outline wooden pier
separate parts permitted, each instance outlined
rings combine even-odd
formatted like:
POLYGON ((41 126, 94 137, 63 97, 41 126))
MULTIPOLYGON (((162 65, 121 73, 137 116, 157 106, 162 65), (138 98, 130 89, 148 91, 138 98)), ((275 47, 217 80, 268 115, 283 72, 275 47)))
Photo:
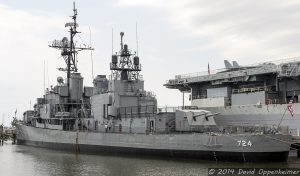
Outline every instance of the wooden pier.
POLYGON ((291 149, 296 149, 297 151, 297 157, 300 157, 300 136, 293 136, 292 138, 291 149))
POLYGON ((16 132, 15 128, 6 128, 2 125, 0 125, 0 145, 3 145, 4 141, 11 140, 12 140, 12 144, 15 144, 16 142, 16 132))

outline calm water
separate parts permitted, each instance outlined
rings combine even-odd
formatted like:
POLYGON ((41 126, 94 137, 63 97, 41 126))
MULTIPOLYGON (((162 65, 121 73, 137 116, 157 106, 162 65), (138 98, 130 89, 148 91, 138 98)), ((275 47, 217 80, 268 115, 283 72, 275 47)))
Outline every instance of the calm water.
POLYGON ((4 146, 0 146, 0 176, 55 176, 59 175, 68 176, 137 176, 180 176, 207 175, 207 168, 211 167, 215 168, 222 167, 251 167, 249 168, 258 167, 266 168, 277 167, 293 167, 300 168, 300 159, 291 156, 288 163, 273 163, 257 164, 219 163, 204 161, 176 159, 149 158, 137 157, 115 156, 91 155, 77 154, 40 148, 16 145, 12 145, 8 142, 4 146))

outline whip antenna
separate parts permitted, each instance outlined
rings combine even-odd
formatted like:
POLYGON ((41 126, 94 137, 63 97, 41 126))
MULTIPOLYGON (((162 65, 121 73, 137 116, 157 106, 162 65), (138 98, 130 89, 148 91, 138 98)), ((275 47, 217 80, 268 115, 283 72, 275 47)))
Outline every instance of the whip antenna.
POLYGON ((44 61, 44 76, 43 74, 44 78, 43 76, 44 81, 43 79, 44 83, 43 87, 44 85, 44 91, 43 89, 44 93, 45 94, 46 94, 46 90, 45 85, 46 84, 45 81, 46 73, 45 68, 46 70, 45 66, 46 68, 45 63, 45 58, 44 61))
POLYGON ((47 71, 46 69, 47 75, 47 86, 49 89, 50 84, 49 83, 49 67, 48 58, 46 61, 47 71))
POLYGON ((113 27, 112 29, 112 56, 113 54, 113 27))
MULTIPOLYGON (((92 81, 94 78, 94 74, 93 61, 93 50, 91 50, 90 55, 91 59, 92 71, 92 81)), ((92 43, 91 34, 91 30, 89 26, 89 31, 90 35, 89 33, 90 41, 90 47, 92 47, 92 43)))
POLYGON ((138 57, 138 25, 136 21, 136 51, 138 57))

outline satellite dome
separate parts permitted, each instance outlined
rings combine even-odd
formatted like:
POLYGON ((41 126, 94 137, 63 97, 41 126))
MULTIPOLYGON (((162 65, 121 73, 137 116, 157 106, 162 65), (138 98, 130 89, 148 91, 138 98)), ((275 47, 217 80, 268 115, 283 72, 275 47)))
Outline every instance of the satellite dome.
POLYGON ((60 76, 58 78, 57 76, 57 81, 59 84, 63 84, 64 83, 64 79, 60 76))
POLYGON ((68 42, 68 38, 67 37, 63 37, 62 40, 62 42, 68 42))

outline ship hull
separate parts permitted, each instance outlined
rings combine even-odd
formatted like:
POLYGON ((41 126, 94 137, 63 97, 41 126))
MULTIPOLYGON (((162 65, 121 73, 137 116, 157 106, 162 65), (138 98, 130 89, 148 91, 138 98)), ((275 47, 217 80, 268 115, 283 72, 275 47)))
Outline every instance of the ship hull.
POLYGON ((231 125, 252 125, 250 126, 257 125, 263 125, 286 126, 292 131, 293 135, 300 136, 300 103, 294 103, 293 105, 294 113, 293 117, 287 109, 287 104, 281 104, 259 105, 247 105, 235 106, 221 107, 217 107, 201 108, 212 112, 219 113, 215 118, 215 120, 218 125, 222 125, 226 126, 231 125))
MULTIPOLYGON (((142 155, 153 156, 167 157, 186 158, 206 160, 217 161, 242 162, 287 162, 289 151, 275 152, 246 152, 242 153, 238 152, 216 152, 212 151, 184 150, 154 149, 133 148, 123 147, 117 147, 94 145, 89 145, 79 144, 79 149, 78 153, 93 154, 110 154, 114 155, 118 154, 129 155, 144 156, 142 155)), ((40 147, 67 151, 76 152, 76 144, 60 143, 54 143, 33 141, 23 140, 18 140, 17 145, 24 145, 40 147)))
MULTIPOLYGON (((21 125, 17 125, 17 143, 23 145, 35 146, 74 152, 97 154, 102 153, 140 155, 159 156, 187 158, 193 158, 206 160, 221 161, 246 162, 287 162, 290 145, 283 142, 278 142, 277 136, 252 135, 222 136, 213 136, 206 134, 174 134, 170 135, 162 134, 157 135, 135 134, 98 133, 88 132, 78 132, 53 130, 37 128, 21 125), (243 139, 251 141, 252 146, 238 146, 237 140, 243 140, 243 139), (78 136, 78 141, 76 144, 76 137, 78 136)), ((279 135, 280 140, 289 138, 289 136, 279 135)))

